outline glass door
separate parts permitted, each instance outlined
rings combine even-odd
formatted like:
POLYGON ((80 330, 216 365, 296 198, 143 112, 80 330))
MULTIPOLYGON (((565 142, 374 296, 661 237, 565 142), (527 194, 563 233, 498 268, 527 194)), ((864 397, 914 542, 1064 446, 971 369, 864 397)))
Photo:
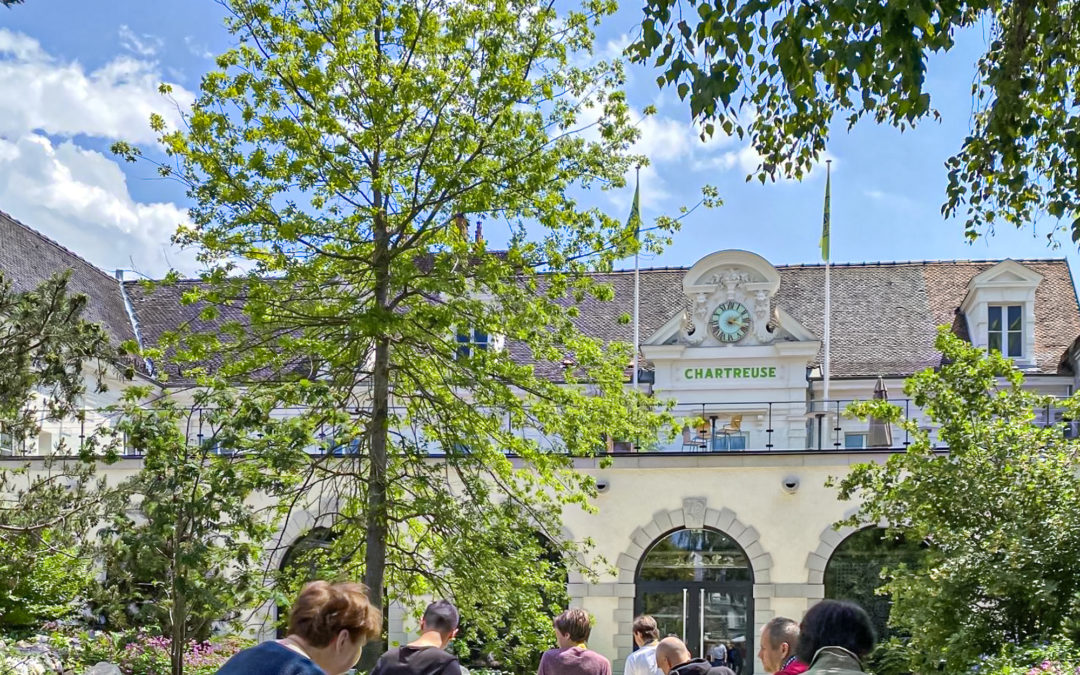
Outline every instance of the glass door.
POLYGON ((639 599, 639 614, 649 614, 656 620, 660 637, 677 636, 685 642, 687 637, 687 627, 689 593, 687 588, 682 588, 662 591, 642 593, 639 599))
POLYGON ((717 648, 722 644, 726 651, 737 650, 743 655, 754 652, 750 649, 753 637, 750 633, 754 628, 748 625, 749 609, 749 594, 743 590, 731 589, 721 590, 702 588, 699 593, 699 612, 700 620, 699 637, 700 651, 697 655, 711 661, 715 660, 721 650, 717 648))

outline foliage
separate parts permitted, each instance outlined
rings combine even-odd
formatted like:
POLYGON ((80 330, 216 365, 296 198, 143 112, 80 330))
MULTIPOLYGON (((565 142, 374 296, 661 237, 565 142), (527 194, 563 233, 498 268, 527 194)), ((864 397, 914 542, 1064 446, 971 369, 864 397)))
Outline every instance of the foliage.
MULTIPOLYGON (((299 4, 265 0, 229 0, 230 26, 239 46, 218 58, 182 130, 166 130, 160 117, 152 121, 174 163, 161 171, 186 183, 195 202, 192 226, 177 233, 178 242, 199 247, 211 271, 184 299, 198 306, 205 329, 166 341, 181 362, 218 364, 222 377, 249 378, 281 405, 298 406, 323 437, 324 456, 302 481, 305 495, 327 495, 319 522, 342 534, 332 542, 341 575, 362 576, 377 603, 385 592, 407 603, 427 593, 449 594, 465 607, 533 608, 515 615, 535 620, 548 582, 539 559, 514 558, 529 529, 546 535, 570 566, 580 565, 581 544, 561 537, 560 515, 566 504, 587 508, 593 480, 576 472, 571 457, 602 451, 604 436, 651 443, 666 420, 652 400, 625 387, 631 348, 583 336, 574 323, 581 302, 612 299, 612 288, 592 281, 586 271, 605 270, 643 245, 657 248, 678 223, 662 218, 642 245, 622 221, 576 201, 581 191, 624 186, 627 172, 643 159, 628 152, 637 135, 623 92, 621 65, 591 60, 592 25, 616 8, 611 0, 589 0, 575 12, 528 0, 316 0, 299 4), (466 230, 484 225, 507 242, 498 252, 466 230)), ((132 159, 142 156, 135 147, 119 143, 114 149, 132 159)), ((381 645, 372 642, 361 664, 369 666, 381 645)), ((499 625, 496 617, 473 616, 487 630, 499 625)))
POLYGON ((82 318, 88 301, 85 295, 68 293, 70 271, 52 277, 33 290, 17 293, 9 282, 0 275, 0 315, 5 319, 0 325, 0 375, 0 421, 5 443, 21 446, 23 441, 37 429, 35 420, 42 410, 54 418, 77 414, 79 401, 87 388, 83 370, 87 370, 98 391, 103 391, 107 365, 118 365, 121 352, 110 345, 108 336, 101 327, 82 318), (27 406, 35 398, 33 408, 27 406))
MULTIPOLYGON (((17 644, 8 641, 0 654, 0 664, 12 665, 34 657, 36 649, 47 646, 66 672, 82 673, 101 661, 115 664, 127 675, 168 675, 171 671, 171 644, 169 638, 135 631, 115 632, 76 630, 69 626, 53 625, 48 633, 35 636, 28 641, 32 648, 20 650, 17 644)), ((186 673, 193 675, 213 675, 231 656, 253 644, 252 640, 234 635, 223 635, 202 642, 189 641, 182 650, 186 673)))
POLYGON ((913 441, 907 452, 891 456, 885 464, 860 465, 839 482, 841 498, 860 500, 860 508, 847 524, 889 522, 911 539, 929 543, 920 569, 901 564, 886 570, 887 582, 882 589, 893 597, 890 624, 910 637, 914 671, 933 670, 942 662, 946 672, 962 672, 982 654, 994 653, 1003 644, 1024 644, 1074 633, 1080 614, 1080 530, 1074 526, 1080 516, 1080 442, 1066 437, 1062 424, 1043 425, 1039 417, 1060 409, 1066 419, 1077 419, 1079 400, 1058 401, 1023 389, 1023 377, 1011 361, 995 351, 988 354, 941 329, 936 343, 943 355, 941 368, 916 374, 905 384, 905 392, 921 409, 925 421, 899 419, 901 410, 880 400, 853 405, 853 413, 897 420, 913 441), (936 451, 931 432, 920 428, 928 422, 936 428, 937 439, 949 452, 936 451))
POLYGON ((1080 239, 1080 189, 1074 179, 1080 148, 1076 142, 1080 113, 1073 104, 1078 94, 1080 56, 1073 47, 1080 41, 1080 6, 1070 2, 968 0, 943 3, 919 1, 898 3, 858 0, 836 3, 792 3, 780 0, 645 0, 640 35, 628 51, 634 61, 651 62, 660 69, 659 86, 673 86, 708 133, 747 135, 763 161, 755 173, 762 182, 776 173, 801 177, 824 150, 836 115, 850 127, 863 117, 904 130, 937 113, 927 87, 929 57, 951 50, 960 31, 971 30, 986 35, 986 50, 979 60, 972 84, 973 122, 970 132, 948 164, 949 173, 945 215, 965 214, 967 235, 972 239, 1001 221, 1021 228, 1042 212, 1066 220, 1074 242, 1080 239))
POLYGON ((12 535, 0 541, 0 626, 6 629, 35 627, 45 622, 69 618, 77 614, 83 605, 86 590, 91 586, 93 571, 89 560, 74 546, 56 548, 51 543, 52 533, 48 532, 42 538, 32 535, 12 535))
POLYGON ((208 640, 214 622, 233 620, 262 602, 264 583, 259 563, 265 547, 278 526, 278 506, 259 508, 252 500, 258 494, 272 502, 281 489, 288 486, 308 438, 288 419, 277 419, 264 398, 239 394, 218 382, 201 380, 203 387, 191 393, 188 407, 172 396, 146 401, 147 391, 136 387, 125 392, 122 417, 114 433, 143 458, 143 467, 121 487, 129 500, 127 508, 116 510, 101 534, 100 554, 105 564, 105 576, 95 593, 95 603, 112 627, 155 627, 172 641, 174 672, 179 675, 183 646, 191 639, 208 640))
POLYGON ((1080 671, 1080 649, 1073 642, 1066 640, 1058 640, 1052 643, 1044 643, 1027 646, 1005 645, 995 655, 984 655, 970 671, 979 675, 1074 675, 1080 671))
MULTIPOLYGON (((113 505, 113 494, 97 476, 92 458, 100 448, 93 441, 79 448, 60 448, 58 453, 82 453, 82 457, 52 457, 0 472, 0 624, 7 626, 32 627, 43 621, 71 615, 89 577, 88 564, 78 539, 113 505)), ((70 271, 52 277, 30 291, 15 291, 11 283, 0 277, 0 426, 0 446, 17 455, 36 439, 40 420, 67 418, 80 423, 83 419, 79 406, 89 383, 98 392, 104 391, 107 376, 128 376, 129 368, 122 363, 123 351, 110 344, 107 334, 97 325, 84 319, 87 297, 69 292, 70 271)), ((105 453, 93 459, 108 461, 113 457, 105 453)))

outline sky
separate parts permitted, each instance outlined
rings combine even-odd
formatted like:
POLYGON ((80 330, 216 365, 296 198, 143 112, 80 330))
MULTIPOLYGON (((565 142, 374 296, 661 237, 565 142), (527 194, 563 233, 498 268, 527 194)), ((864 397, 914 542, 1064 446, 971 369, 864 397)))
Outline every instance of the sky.
MULTIPOLYGON (((199 270, 193 251, 177 249, 169 240, 177 225, 186 221, 187 197, 177 183, 159 178, 149 164, 120 162, 108 149, 118 139, 155 151, 147 117, 156 110, 174 125, 197 94, 201 76, 213 67, 213 57, 234 44, 222 23, 224 9, 214 0, 116 0, 101 4, 77 0, 26 0, 24 4, 0 12, 0 208, 106 270, 125 269, 156 278, 172 267, 189 277, 199 270), (174 85, 171 97, 157 92, 162 81, 174 85)), ((959 149, 971 123, 970 85, 985 36, 975 29, 961 36, 953 52, 931 60, 928 79, 932 100, 943 118, 904 132, 864 121, 851 131, 836 127, 827 153, 832 159, 832 260, 836 262, 1047 257, 1067 257, 1075 274, 1080 268, 1080 254, 1066 237, 1056 249, 1048 247, 1046 236, 1054 222, 1039 222, 1021 230, 1003 228, 971 245, 964 240, 962 221, 942 219, 946 180, 945 160, 959 149)), ((659 114, 640 121, 642 136, 636 149, 650 157, 652 164, 642 171, 642 210, 645 220, 698 202, 702 184, 716 185, 724 206, 693 211, 665 252, 642 257, 642 266, 689 266, 706 253, 731 247, 754 251, 775 264, 818 263, 825 175, 818 169, 801 182, 747 183, 745 179, 755 160, 752 150, 735 139, 721 138, 702 144, 690 122, 688 108, 669 90, 658 90, 651 68, 639 65, 629 69, 628 97, 637 110, 655 104, 659 114)), ((597 32, 600 53, 617 54, 630 40, 640 19, 640 5, 624 0, 617 14, 607 19, 597 32)), ((596 202, 620 218, 629 213, 633 186, 616 194, 599 195, 596 202)))

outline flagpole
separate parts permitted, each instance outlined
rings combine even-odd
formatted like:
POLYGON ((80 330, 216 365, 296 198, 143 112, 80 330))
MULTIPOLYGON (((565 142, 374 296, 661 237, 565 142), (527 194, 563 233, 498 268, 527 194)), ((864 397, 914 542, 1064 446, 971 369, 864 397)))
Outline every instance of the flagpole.
MULTIPOLYGON (((639 250, 640 245, 639 236, 639 231, 635 229, 634 283, 633 352, 633 362, 632 384, 635 391, 639 388, 639 335, 640 327, 639 323, 640 305, 640 283, 639 250)), ((637 191, 640 186, 640 165, 636 170, 636 186, 635 201, 637 198, 637 191)))
POLYGON ((831 160, 827 160, 827 178, 825 210, 824 239, 824 244, 823 248, 825 268, 824 305, 824 331, 823 388, 825 401, 829 401, 830 353, 831 296, 830 289, 830 268, 829 241, 831 226, 831 208, 830 204, 831 194, 831 160))

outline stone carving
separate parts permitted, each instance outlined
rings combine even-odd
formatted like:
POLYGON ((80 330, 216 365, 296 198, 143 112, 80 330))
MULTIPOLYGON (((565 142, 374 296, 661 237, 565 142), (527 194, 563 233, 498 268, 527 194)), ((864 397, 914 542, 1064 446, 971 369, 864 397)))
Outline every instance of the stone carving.
POLYGON ((706 503, 704 498, 685 498, 683 501, 683 507, 686 521, 700 522, 703 523, 706 510, 706 503))
POLYGON ((705 293, 697 293, 689 310, 684 312, 683 323, 683 337, 688 344, 699 345, 703 342, 708 332, 707 327, 709 307, 705 293))
POLYGON ((762 290, 758 290, 755 295, 756 302, 753 313, 754 315, 754 335, 760 343, 767 343, 772 339, 767 327, 769 323, 770 313, 770 300, 766 291, 762 290))

